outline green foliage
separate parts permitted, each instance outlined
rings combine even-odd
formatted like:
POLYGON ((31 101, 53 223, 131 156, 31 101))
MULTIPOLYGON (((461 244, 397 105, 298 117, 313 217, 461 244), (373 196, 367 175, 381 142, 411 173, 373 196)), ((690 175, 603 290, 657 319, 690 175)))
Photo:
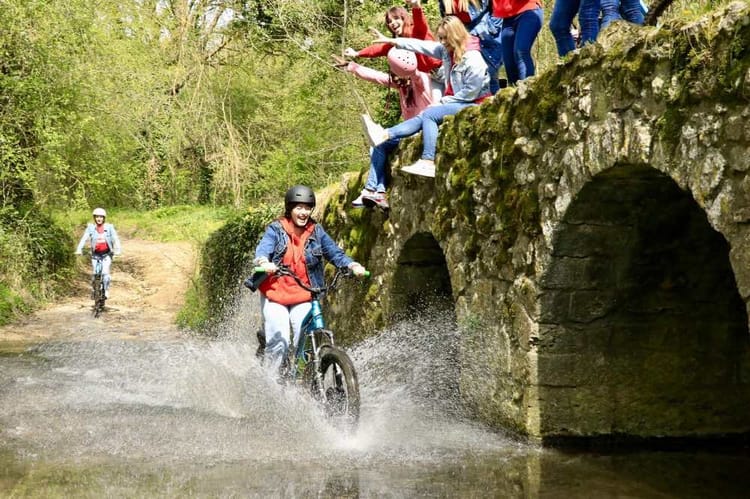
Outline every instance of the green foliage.
POLYGON ((32 208, 19 208, 5 207, 0 210, 0 295, 0 323, 5 323, 19 313, 26 312, 58 291, 60 283, 64 284, 71 274, 70 270, 73 264, 73 251, 74 243, 71 237, 47 215, 32 208))
MULTIPOLYGON (((292 183, 308 183, 317 188, 338 178, 342 172, 366 169, 368 149, 359 129, 358 115, 367 111, 385 125, 398 121, 398 99, 394 93, 331 68, 330 57, 349 46, 359 49, 371 43, 370 26, 385 30, 383 14, 394 3, 383 0, 267 0, 199 2, 164 0, 160 2, 0 0, 0 197, 0 267, 2 308, 17 310, 51 293, 51 282, 68 268, 66 239, 77 230, 68 220, 58 220, 62 233, 53 228, 44 235, 38 234, 39 211, 62 210, 81 214, 75 220, 88 220, 91 207, 99 204, 113 210, 118 229, 130 226, 135 236, 202 241, 232 210, 274 200, 292 183), (206 211, 187 209, 185 205, 202 204, 206 211), (136 213, 144 208, 155 210, 146 216, 136 213), (230 206, 225 213, 211 206, 230 206), (198 215, 202 225, 189 221, 198 215)), ((552 36, 545 26, 533 48, 539 74, 558 62, 552 36)), ((697 16, 730 0, 703 2, 676 0, 663 19, 697 16)), ((207 289, 196 288, 194 301, 214 307, 214 285, 235 278, 220 273, 207 289)), ((423 2, 431 26, 438 22, 437 2, 423 2)), ((359 61, 382 71, 386 67, 383 59, 359 61)), ((540 106, 544 118, 549 106, 540 106)))
POLYGON ((194 281, 178 319, 181 325, 190 327, 196 330, 209 331, 212 325, 210 319, 221 318, 240 290, 242 280, 248 275, 255 247, 266 227, 281 211, 281 205, 261 205, 244 214, 227 221, 223 226, 211 234, 206 242, 201 256, 200 269, 200 276, 194 281))

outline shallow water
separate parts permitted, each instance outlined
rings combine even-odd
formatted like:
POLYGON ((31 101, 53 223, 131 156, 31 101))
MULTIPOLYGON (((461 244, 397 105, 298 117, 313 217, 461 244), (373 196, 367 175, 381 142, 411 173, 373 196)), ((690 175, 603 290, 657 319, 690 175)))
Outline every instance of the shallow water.
POLYGON ((631 497, 747 497, 750 460, 747 456, 681 452, 637 452, 610 455, 560 452, 527 445, 470 420, 458 402, 455 367, 450 361, 459 333, 444 326, 445 321, 402 323, 351 350, 362 389, 361 421, 357 431, 345 434, 330 425, 302 390, 277 384, 256 359, 253 320, 242 316, 228 323, 220 340, 107 340, 92 334, 0 355, 0 494, 16 497, 631 497))

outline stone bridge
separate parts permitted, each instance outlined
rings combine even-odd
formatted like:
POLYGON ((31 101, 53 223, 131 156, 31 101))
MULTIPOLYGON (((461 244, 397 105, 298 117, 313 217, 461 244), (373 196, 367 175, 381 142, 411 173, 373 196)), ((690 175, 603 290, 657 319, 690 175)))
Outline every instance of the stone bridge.
POLYGON ((351 210, 348 205, 362 187, 363 177, 347 180, 322 215, 326 227, 374 273, 374 283, 352 294, 339 293, 331 308, 336 326, 352 341, 387 324, 435 300, 453 308, 461 333, 459 356, 461 393, 467 407, 483 422, 548 443, 581 437, 676 437, 747 436, 750 432, 750 337, 748 325, 750 275, 750 7, 740 2, 697 23, 657 29, 620 25, 602 34, 601 43, 587 48, 552 69, 446 122, 441 129, 435 180, 398 173, 398 166, 417 160, 422 141, 417 137, 403 145, 394 161, 390 213, 351 210))

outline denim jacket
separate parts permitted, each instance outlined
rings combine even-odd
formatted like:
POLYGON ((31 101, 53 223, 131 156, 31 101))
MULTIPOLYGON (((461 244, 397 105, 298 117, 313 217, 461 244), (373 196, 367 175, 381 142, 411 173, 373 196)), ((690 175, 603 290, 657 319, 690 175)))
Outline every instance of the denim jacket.
MULTIPOLYGON (((121 252, 120 240, 114 227, 111 223, 103 223, 105 239, 110 249, 114 254, 119 255, 121 252)), ((93 223, 88 223, 83 235, 81 238, 76 250, 76 253, 81 253, 88 239, 92 255, 94 248, 97 234, 96 229, 96 225, 93 223)))
MULTIPOLYGON (((312 287, 324 287, 324 258, 332 263, 337 267, 347 267, 353 262, 326 232, 320 224, 315 223, 314 230, 305 243, 304 253, 308 275, 312 287)), ((280 264, 289 243, 289 237, 278 220, 271 223, 267 228, 256 249, 254 264, 258 265, 263 259, 267 259, 276 265, 280 264)), ((262 280, 252 275, 247 281, 252 281, 256 288, 262 280)), ((247 285, 254 290, 253 286, 247 285)))
POLYGON ((442 96, 441 104, 456 103, 471 103, 483 96, 489 95, 489 75, 487 71, 487 65, 479 50, 478 40, 470 41, 470 46, 476 44, 475 50, 473 46, 466 50, 462 58, 453 65, 451 61, 451 56, 447 48, 438 42, 421 40, 410 38, 396 38, 394 43, 396 47, 428 55, 442 60, 444 73, 452 88, 454 94, 442 96))
MULTIPOLYGON (((502 28, 502 19, 493 18, 490 14, 492 9, 491 0, 481 0, 479 9, 471 2, 468 3, 467 13, 470 20, 465 25, 470 34, 481 39, 496 38, 502 28)), ((441 18, 446 16, 445 2, 449 2, 454 0, 440 0, 438 4, 441 18)))

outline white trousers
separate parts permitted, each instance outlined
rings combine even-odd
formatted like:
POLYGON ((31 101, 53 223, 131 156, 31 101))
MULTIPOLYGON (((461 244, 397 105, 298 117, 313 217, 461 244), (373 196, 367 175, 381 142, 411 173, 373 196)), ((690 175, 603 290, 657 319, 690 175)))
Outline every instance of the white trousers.
POLYGON ((261 295, 261 309, 263 317, 266 343, 265 353, 267 364, 275 373, 280 366, 283 359, 288 355, 290 344, 290 325, 293 336, 293 345, 299 345, 302 322, 311 309, 311 302, 306 302, 290 306, 283 305, 272 301, 261 295))

